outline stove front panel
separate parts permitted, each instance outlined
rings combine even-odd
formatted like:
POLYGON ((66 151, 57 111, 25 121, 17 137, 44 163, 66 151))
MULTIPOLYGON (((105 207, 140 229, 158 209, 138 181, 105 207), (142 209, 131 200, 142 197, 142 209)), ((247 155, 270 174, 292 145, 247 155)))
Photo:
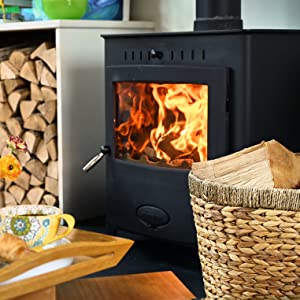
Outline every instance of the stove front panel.
POLYGON ((112 152, 107 162, 108 191, 107 216, 108 222, 118 229, 157 238, 188 244, 193 243, 196 238, 191 208, 189 204, 188 183, 187 176, 193 161, 199 161, 220 156, 228 152, 228 100, 229 72, 226 68, 191 66, 115 66, 107 68, 106 78, 107 108, 107 144, 111 146, 112 152))

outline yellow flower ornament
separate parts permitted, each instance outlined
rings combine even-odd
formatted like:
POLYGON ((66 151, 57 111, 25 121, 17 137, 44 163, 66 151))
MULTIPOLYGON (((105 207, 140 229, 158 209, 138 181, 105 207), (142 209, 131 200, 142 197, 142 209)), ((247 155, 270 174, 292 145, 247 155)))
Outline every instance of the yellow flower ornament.
POLYGON ((0 177, 6 179, 12 180, 16 180, 17 178, 20 174, 22 170, 22 167, 20 163, 17 159, 13 154, 9 154, 1 158, 0 159, 0 177))
POLYGON ((17 154, 18 151, 27 152, 27 146, 25 142, 20 138, 16 136, 10 136, 7 141, 6 140, 8 149, 10 149, 11 153, 4 156, 0 158, 0 178, 12 180, 12 181, 17 179, 20 174, 22 170, 22 166, 21 164, 14 154, 17 154))

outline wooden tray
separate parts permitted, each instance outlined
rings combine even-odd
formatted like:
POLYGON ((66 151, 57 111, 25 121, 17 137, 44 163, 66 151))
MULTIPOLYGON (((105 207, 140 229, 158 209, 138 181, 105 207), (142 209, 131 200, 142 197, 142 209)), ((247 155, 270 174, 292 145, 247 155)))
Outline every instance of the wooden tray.
MULTIPOLYGON (((44 274, 1 286, 0 287, 0 299, 9 299, 46 288, 106 269, 112 267, 116 266, 128 251, 133 244, 133 240, 106 235, 84 230, 74 229, 71 234, 67 237, 71 243, 29 255, 25 258, 14 262, 7 266, 0 269, 0 282, 5 281, 40 265, 57 259, 71 257, 75 258, 73 264, 67 267, 44 274)), ((65 230, 63 226, 60 230, 65 230)))

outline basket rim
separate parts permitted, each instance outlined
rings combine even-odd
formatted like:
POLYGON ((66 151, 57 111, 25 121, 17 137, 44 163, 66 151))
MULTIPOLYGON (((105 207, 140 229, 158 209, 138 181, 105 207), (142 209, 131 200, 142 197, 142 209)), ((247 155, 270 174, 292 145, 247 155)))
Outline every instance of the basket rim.
POLYGON ((218 204, 238 207, 253 208, 259 209, 259 208, 283 210, 300 211, 300 189, 271 188, 245 187, 226 184, 199 178, 190 171, 188 175, 188 182, 190 194, 199 198, 207 197, 205 198, 210 202, 218 204))

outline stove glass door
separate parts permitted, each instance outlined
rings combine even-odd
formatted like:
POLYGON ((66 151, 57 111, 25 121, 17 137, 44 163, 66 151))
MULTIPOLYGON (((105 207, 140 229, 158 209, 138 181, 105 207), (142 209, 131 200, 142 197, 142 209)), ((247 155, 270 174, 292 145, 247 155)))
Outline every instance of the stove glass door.
POLYGON ((225 154, 228 150, 228 88, 229 82, 228 69, 219 67, 197 66, 141 66, 137 67, 131 66, 115 67, 107 67, 108 84, 106 88, 107 99, 112 99, 113 103, 107 103, 107 130, 108 144, 113 146, 113 157, 118 160, 158 167, 169 167, 183 169, 190 169, 192 162, 199 162, 225 154))

